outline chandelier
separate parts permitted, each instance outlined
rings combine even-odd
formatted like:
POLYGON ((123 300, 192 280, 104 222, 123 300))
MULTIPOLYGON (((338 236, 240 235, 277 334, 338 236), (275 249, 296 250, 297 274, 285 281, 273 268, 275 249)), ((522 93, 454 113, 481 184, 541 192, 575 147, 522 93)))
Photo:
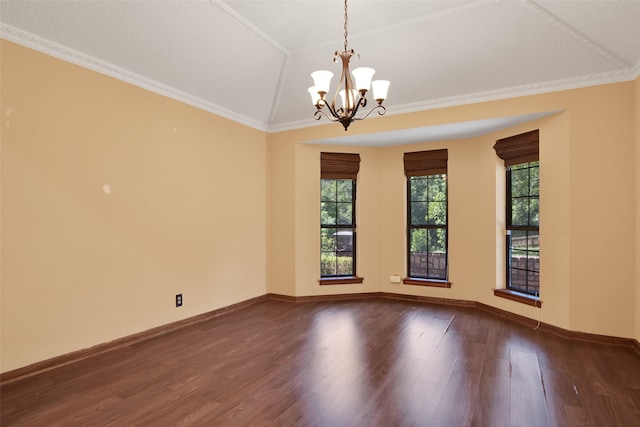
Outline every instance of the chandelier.
POLYGON ((355 68, 351 74, 349 67, 349 61, 354 55, 358 60, 360 55, 355 53, 353 49, 349 50, 347 42, 348 30, 347 0, 344 1, 344 51, 335 51, 334 62, 342 64, 342 72, 338 86, 330 104, 326 98, 333 73, 326 70, 319 70, 310 74, 315 84, 307 90, 311 95, 313 103, 317 109, 313 116, 318 121, 323 115, 333 122, 339 122, 344 126, 345 132, 352 121, 365 119, 376 109, 379 115, 385 115, 386 109, 382 104, 386 98, 390 82, 386 80, 371 81, 376 70, 368 67, 355 68), (373 97, 378 104, 361 117, 355 117, 360 108, 364 109, 367 105, 366 94, 373 85, 373 97), (336 102, 339 96, 342 103, 338 108, 336 102), (354 85, 351 75, 356 79, 354 85))

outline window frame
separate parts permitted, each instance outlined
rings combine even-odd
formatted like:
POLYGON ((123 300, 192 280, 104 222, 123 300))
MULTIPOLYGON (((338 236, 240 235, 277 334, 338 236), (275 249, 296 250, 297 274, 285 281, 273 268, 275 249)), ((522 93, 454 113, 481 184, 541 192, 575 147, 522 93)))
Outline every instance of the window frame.
MULTIPOLYGON (((531 131, 497 140, 493 147, 498 157, 504 161, 505 171, 506 178, 506 168, 515 165, 533 162, 538 162, 538 169, 540 165, 539 148, 539 129, 531 131)), ((511 254, 509 249, 511 245, 507 231, 507 222, 512 220, 510 211, 511 197, 507 197, 507 193, 505 193, 505 212, 506 216, 505 221, 505 283, 503 288, 494 289, 494 295, 502 298, 537 307, 541 307, 542 301, 539 296, 541 291, 540 282, 540 272, 538 272, 538 296, 536 296, 511 289, 511 281, 508 276, 511 263, 511 254)), ((510 191, 510 182, 506 182, 509 187, 508 191, 510 191)), ((538 202, 540 199, 540 192, 538 191, 538 202)), ((538 238, 540 237, 538 224, 538 238)), ((537 251, 540 259, 540 251, 537 251)), ((538 190, 540 188, 538 180, 538 190)), ((538 210, 540 206, 538 203, 538 210)))
MULTIPOLYGON (((348 203, 338 201, 337 188, 336 189, 336 196, 335 200, 323 200, 321 195, 320 199, 321 205, 323 202, 336 203, 336 213, 335 211, 336 224, 323 224, 321 216, 320 226, 321 240, 322 238, 323 230, 334 230, 334 236, 341 230, 352 230, 351 249, 352 266, 350 274, 334 274, 324 275, 321 268, 320 274, 321 280, 342 279, 352 277, 356 277, 357 265, 356 261, 357 247, 356 207, 357 180, 345 178, 321 178, 321 189, 323 186, 323 181, 334 181, 336 186, 338 186, 338 181, 351 181, 351 220, 349 224, 338 224, 338 205, 341 203, 348 203)), ((321 259, 322 266, 322 255, 329 252, 322 250, 322 240, 321 243, 320 251, 321 259)), ((331 253, 338 257, 338 249, 336 246, 331 253)))
MULTIPOLYGON (((447 173, 442 174, 435 174, 407 177, 407 244, 407 277, 414 280, 431 281, 441 281, 446 282, 448 279, 448 239, 449 235, 448 230, 448 190, 447 173), (426 276, 420 275, 412 271, 411 255, 413 253, 411 249, 412 243, 412 232, 419 229, 430 230, 444 230, 444 278, 429 274, 428 266, 426 276), (416 201, 411 198, 412 183, 412 179, 424 179, 428 180, 436 176, 443 176, 445 185, 445 201, 445 215, 444 224, 413 224, 413 210, 412 205, 416 202, 425 202, 427 212, 429 209, 429 204, 433 200, 424 200, 416 201)), ((427 256, 433 253, 427 248, 427 256)))
MULTIPOLYGON (((322 216, 320 219, 320 256, 319 260, 320 278, 318 281, 320 285, 348 284, 363 283, 363 278, 356 275, 357 260, 356 256, 357 244, 357 227, 356 222, 357 214, 356 210, 357 206, 356 200, 357 194, 357 175, 359 171, 360 163, 360 155, 356 153, 348 153, 320 152, 320 188, 322 193, 322 180, 352 180, 352 193, 351 204, 352 222, 349 227, 344 224, 337 224, 337 210, 336 213, 336 222, 335 226, 339 226, 343 229, 348 228, 352 229, 352 268, 351 275, 322 275, 322 235, 323 231, 322 216)), ((336 190, 336 204, 338 201, 338 195, 336 190)), ((332 224, 326 224, 333 227, 332 224)))
POLYGON ((505 236, 506 243, 505 250, 506 255, 505 274, 506 272, 505 281, 506 289, 511 291, 521 293, 536 298, 540 298, 540 275, 539 266, 537 271, 529 268, 529 263, 527 260, 527 268, 513 267, 513 248, 512 232, 526 232, 526 248, 524 250, 529 260, 529 252, 538 252, 538 260, 540 257, 540 248, 533 250, 529 250, 529 232, 536 232, 538 237, 538 243, 540 240, 539 233, 539 220, 537 225, 531 225, 531 200, 537 200, 539 210, 539 161, 533 161, 513 164, 505 167, 506 198, 505 207, 506 218, 505 227, 506 231, 505 236), (528 225, 513 225, 513 201, 514 197, 528 200, 528 217, 527 221, 528 225), (513 196, 512 191, 512 176, 514 170, 528 170, 527 179, 528 183, 526 196, 513 196), (523 271, 525 279, 525 289, 513 285, 513 270, 523 271), (538 184, 536 194, 531 194, 531 169, 538 169, 538 184), (537 283, 536 287, 538 291, 529 291, 529 278, 532 273, 538 277, 537 283))
MULTIPOLYGON (((406 212, 407 216, 406 231, 406 276, 403 280, 403 284, 424 286, 443 287, 448 288, 452 286, 449 280, 449 215, 448 192, 449 186, 447 165, 448 159, 448 149, 443 149, 404 153, 404 166, 406 181, 406 212), (416 202, 412 198, 412 178, 428 178, 443 175, 445 188, 444 193, 445 212, 444 224, 413 224, 412 213, 412 203, 416 202), (434 230, 444 230, 444 277, 432 275, 429 271, 423 277, 412 270, 411 255, 412 235, 413 231, 418 229, 434 230)), ((425 200, 426 208, 428 213, 430 200, 425 200)), ((432 253, 427 250, 427 254, 432 253)))

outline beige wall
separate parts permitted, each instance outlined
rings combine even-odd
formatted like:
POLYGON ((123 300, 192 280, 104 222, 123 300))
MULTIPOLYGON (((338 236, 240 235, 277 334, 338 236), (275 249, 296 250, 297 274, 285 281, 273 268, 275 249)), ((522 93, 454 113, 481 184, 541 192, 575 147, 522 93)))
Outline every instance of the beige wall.
POLYGON ((273 291, 293 291, 292 296, 380 291, 477 301, 516 313, 572 330, 627 337, 635 335, 635 213, 634 82, 609 85, 382 118, 356 123, 349 129, 349 133, 364 133, 546 111, 562 111, 537 121, 477 138, 381 148, 362 148, 312 145, 303 142, 342 134, 338 125, 331 125, 269 135, 271 162, 295 162, 280 170, 270 169, 270 183, 287 183, 278 189, 280 201, 290 200, 292 204, 272 205, 271 214, 277 218, 280 212, 288 220, 279 222, 279 241, 270 241, 270 258, 276 257, 282 271, 274 267, 269 278, 269 289, 273 291), (541 183, 542 293, 543 307, 538 314, 533 308, 493 296, 492 288, 502 286, 503 228, 503 169, 491 148, 497 139, 527 131, 540 128, 541 183), (405 274, 405 186, 401 155, 406 151, 449 148, 450 268, 451 289, 432 288, 391 284, 388 279, 391 274, 405 274), (320 287, 317 283, 319 272, 319 155, 320 151, 360 152, 362 160, 358 183, 358 274, 365 278, 363 285, 340 285, 320 287), (295 258, 280 258, 278 254, 287 250, 287 243, 294 243, 295 258))
POLYGON ((335 124, 269 135, 2 40, 2 113, 1 333, 1 367, 3 372, 271 292, 295 296, 380 291, 477 301, 572 330, 640 339, 640 257, 636 239, 640 157, 640 80, 576 90, 371 119, 351 125, 349 135, 547 111, 562 111, 534 122, 475 138, 381 148, 312 145, 303 142, 346 134, 335 124), (494 297, 492 289, 503 284, 503 170, 492 148, 496 139, 540 128, 541 160, 542 310, 494 297), (390 274, 405 274, 405 182, 402 166, 403 152, 439 148, 449 149, 450 290, 389 283, 390 274), (362 285, 319 286, 319 153, 323 151, 359 152, 362 159, 358 182, 358 273, 366 279, 362 285), (174 295, 182 292, 186 305, 174 308, 174 295))
POLYGON ((635 81, 635 136, 636 158, 636 258, 637 262, 636 267, 636 311, 635 336, 636 340, 640 341, 640 215, 637 213, 640 213, 640 161, 640 76, 635 81))
POLYGON ((203 111, 2 40, 2 131, 2 174, 1 371, 5 371, 266 294, 266 135, 203 111), (183 293, 184 307, 175 308, 174 298, 177 293, 183 293), (110 185, 110 195, 103 192, 104 185, 110 185))
POLYGON ((576 100, 581 104, 571 109, 571 299, 571 325, 574 329, 598 333, 631 337, 634 333, 629 322, 634 315, 635 307, 630 307, 628 301, 634 300, 635 267, 630 260, 635 248, 635 202, 630 202, 635 196, 635 158, 634 135, 634 110, 633 81, 626 84, 593 87, 580 93, 576 100))

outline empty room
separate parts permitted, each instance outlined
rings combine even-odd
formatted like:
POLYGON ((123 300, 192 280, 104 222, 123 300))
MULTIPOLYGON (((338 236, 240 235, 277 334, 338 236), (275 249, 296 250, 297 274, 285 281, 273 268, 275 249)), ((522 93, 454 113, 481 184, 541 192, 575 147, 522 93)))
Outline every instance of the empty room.
POLYGON ((640 1, 466 0, 349 0, 43 1, 0 0, 0 196, 0 425, 5 426, 608 426, 640 426, 640 1))

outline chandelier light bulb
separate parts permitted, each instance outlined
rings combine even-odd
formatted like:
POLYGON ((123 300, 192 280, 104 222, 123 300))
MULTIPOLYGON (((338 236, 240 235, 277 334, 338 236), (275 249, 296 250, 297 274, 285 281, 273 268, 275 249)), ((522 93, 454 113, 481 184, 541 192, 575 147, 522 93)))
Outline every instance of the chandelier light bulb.
POLYGON ((349 99, 345 99, 346 97, 345 98, 346 91, 342 89, 339 93, 340 97, 341 97, 342 103, 343 108, 347 111, 353 110, 354 109, 357 98, 358 92, 353 89, 349 92, 351 92, 351 96, 349 99))
POLYGON ((313 86, 308 88, 308 91, 311 96, 312 101, 313 105, 315 105, 317 106, 320 100, 321 99, 317 89, 315 86, 313 86))
POLYGON ((369 91, 371 86, 371 82, 372 78, 376 71, 372 68, 366 67, 360 67, 353 70, 352 73, 355 79, 355 85, 357 90, 361 92, 364 91, 369 91))
POLYGON ((377 80, 372 82, 373 90, 373 96, 376 101, 380 104, 387 98, 388 90, 391 81, 385 80, 377 80))
POLYGON ((314 85, 318 93, 323 92, 328 93, 330 88, 330 84, 333 74, 331 71, 323 70, 318 70, 310 74, 314 81, 314 85))

